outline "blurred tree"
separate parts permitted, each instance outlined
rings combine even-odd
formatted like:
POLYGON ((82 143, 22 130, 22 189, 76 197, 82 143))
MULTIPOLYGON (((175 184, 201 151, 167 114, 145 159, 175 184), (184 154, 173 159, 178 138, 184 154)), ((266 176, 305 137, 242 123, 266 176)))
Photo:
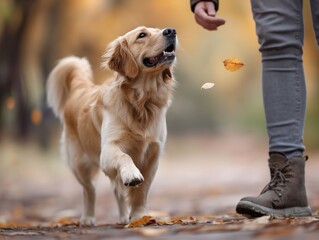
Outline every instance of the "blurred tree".
MULTIPOLYGON (((47 109, 44 98, 45 78, 52 67, 53 57, 56 50, 51 47, 53 41, 57 40, 55 34, 57 26, 58 12, 61 6, 61 1, 37 1, 14 0, 2 2, 0 16, 2 23, 0 27, 0 104, 0 116, 3 116, 8 107, 8 100, 15 104, 10 109, 13 113, 13 121, 14 131, 19 138, 29 136, 31 132, 36 134, 42 143, 48 138, 43 133, 44 128, 49 129, 48 126, 52 120, 52 113, 47 109), (38 112, 42 118, 35 122, 33 117, 34 112, 38 112), (35 130, 32 125, 39 125, 35 130), (31 74, 34 72, 38 72, 38 74, 31 74), (45 123, 40 124, 40 121, 45 123)), ((0 118, 0 130, 5 127, 5 117, 0 118)))
MULTIPOLYGON (((218 14, 228 20, 227 24, 217 32, 209 32, 202 29, 195 23, 187 1, 153 0, 137 0, 133 1, 117 0, 0 0, 0 132, 6 131, 10 135, 15 132, 19 136, 35 136, 39 143, 49 142, 51 133, 55 133, 59 122, 52 116, 52 111, 46 106, 45 85, 47 77, 57 60, 68 55, 74 55, 87 58, 92 65, 96 82, 101 83, 110 73, 100 69, 101 57, 108 43, 120 35, 140 25, 159 28, 172 27, 177 29, 180 46, 178 52, 178 59, 176 73, 178 84, 174 100, 168 116, 170 131, 178 133, 202 132, 244 128, 253 131, 263 131, 265 125, 261 99, 260 74, 260 62, 256 34, 248 1, 224 0, 218 14), (245 67, 233 75, 225 70, 222 61, 230 57, 237 57, 244 61, 245 67), (217 85, 211 91, 201 91, 200 86, 205 82, 212 82, 217 85)), ((318 108, 316 102, 319 84, 312 80, 318 71, 314 64, 307 64, 309 94, 308 131, 306 128, 306 138, 319 144, 319 137, 313 127, 318 125, 318 108)), ((305 60, 309 63, 316 63, 314 45, 305 43, 305 60)), ((304 39, 313 38, 312 28, 310 34, 306 34, 304 39)), ((309 17, 308 9, 305 14, 309 17)))
MULTIPOLYGON (((2 12, 3 28, 3 33, 1 34, 0 45, 0 102, 4 103, 6 98, 14 95, 14 98, 16 102, 15 107, 17 125, 19 135, 24 136, 28 133, 29 124, 27 98, 26 94, 23 90, 23 82, 21 76, 21 65, 22 43, 28 22, 30 18, 32 9, 37 2, 36 0, 31 1, 19 0, 9 1, 7 7, 7 12, 2 12)), ((2 103, 0 110, 0 115, 4 107, 2 103)))

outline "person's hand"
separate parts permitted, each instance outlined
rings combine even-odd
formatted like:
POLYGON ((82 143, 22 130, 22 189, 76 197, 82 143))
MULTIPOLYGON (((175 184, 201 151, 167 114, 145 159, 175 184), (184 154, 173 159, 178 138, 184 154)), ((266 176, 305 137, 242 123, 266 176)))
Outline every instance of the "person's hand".
POLYGON ((216 15, 215 7, 214 3, 210 2, 202 1, 197 3, 194 10, 195 18, 196 22, 204 28, 208 30, 217 30, 218 27, 224 24, 225 24, 225 20, 221 18, 217 18, 216 15))

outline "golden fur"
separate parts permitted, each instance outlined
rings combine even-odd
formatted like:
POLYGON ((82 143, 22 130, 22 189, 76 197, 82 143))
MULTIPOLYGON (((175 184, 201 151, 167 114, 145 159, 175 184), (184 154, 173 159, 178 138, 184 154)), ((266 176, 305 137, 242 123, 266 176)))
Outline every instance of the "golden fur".
POLYGON ((139 27, 113 41, 108 47, 103 57, 102 66, 115 71, 111 81, 106 81, 101 85, 94 84, 91 67, 86 58, 69 57, 62 59, 51 72, 47 83, 48 103, 63 124, 63 131, 61 139, 61 152, 66 158, 70 167, 84 190, 84 207, 81 221, 81 225, 95 225, 94 211, 95 199, 95 192, 92 180, 100 168, 111 180, 119 207, 120 223, 125 223, 139 218, 147 214, 146 207, 147 195, 158 165, 158 160, 166 139, 166 111, 170 104, 175 81, 171 71, 175 61, 175 29, 159 29, 139 27), (173 42, 174 48, 169 49, 170 53, 165 52, 165 48, 173 42))

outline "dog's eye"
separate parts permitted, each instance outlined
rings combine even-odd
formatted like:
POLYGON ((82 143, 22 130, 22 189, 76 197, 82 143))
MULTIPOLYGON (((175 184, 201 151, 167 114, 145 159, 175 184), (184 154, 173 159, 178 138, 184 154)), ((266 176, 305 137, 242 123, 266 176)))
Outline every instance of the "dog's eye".
POLYGON ((147 35, 147 34, 143 32, 139 34, 137 38, 137 39, 146 37, 147 35))

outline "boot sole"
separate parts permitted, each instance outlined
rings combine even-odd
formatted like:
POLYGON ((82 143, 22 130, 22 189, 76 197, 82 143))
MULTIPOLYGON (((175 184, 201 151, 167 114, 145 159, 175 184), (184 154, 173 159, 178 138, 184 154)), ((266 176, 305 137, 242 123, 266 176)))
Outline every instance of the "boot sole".
POLYGON ((266 215, 272 216, 283 217, 297 217, 310 216, 312 215, 311 210, 309 207, 297 207, 281 209, 273 209, 262 206, 248 201, 240 201, 237 206, 236 209, 237 213, 247 215, 249 215, 253 217, 258 217, 266 215))

